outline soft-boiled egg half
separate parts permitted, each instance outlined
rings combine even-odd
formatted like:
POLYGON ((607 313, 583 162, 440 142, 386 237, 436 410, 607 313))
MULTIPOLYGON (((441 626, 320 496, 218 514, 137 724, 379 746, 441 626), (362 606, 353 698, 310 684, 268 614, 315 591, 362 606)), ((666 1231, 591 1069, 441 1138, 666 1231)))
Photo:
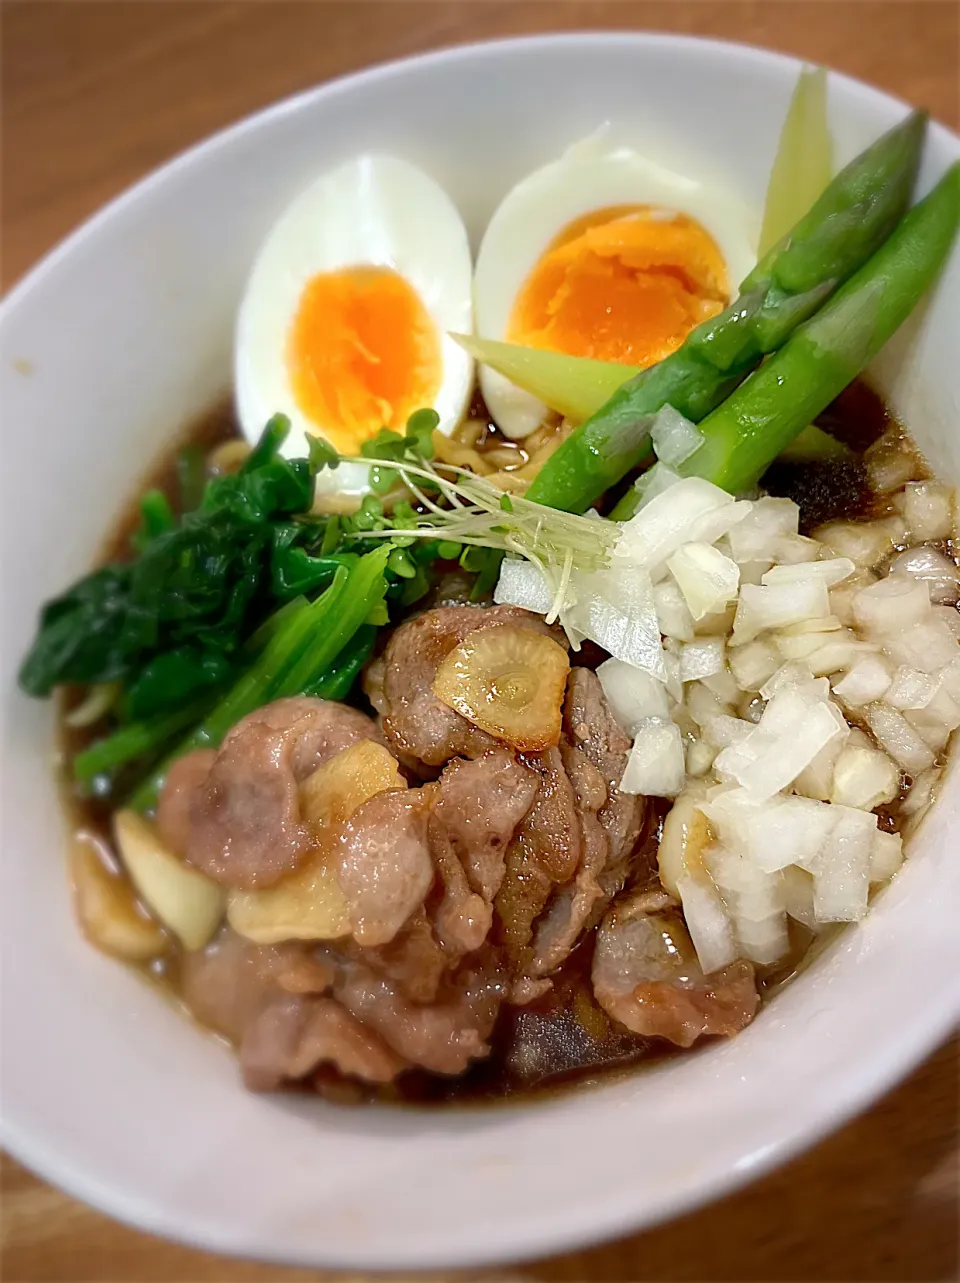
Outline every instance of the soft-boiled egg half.
MULTIPOLYGON (((722 310, 755 262, 755 230, 744 206, 731 196, 667 169, 600 133, 569 148, 560 158, 527 176, 507 194, 495 213, 481 242, 474 278, 475 325, 479 336, 645 368, 673 352, 696 325, 722 310)), ((492 418, 508 437, 525 437, 541 423, 547 407, 491 369, 481 367, 480 386, 492 418)))
MULTIPOLYGON (((343 454, 353 455, 384 426, 402 432, 411 413, 427 406, 437 410, 440 430, 449 434, 464 414, 473 388, 473 361, 447 333, 472 329, 472 263, 467 235, 458 211, 440 185, 413 164, 388 156, 363 155, 319 177, 290 204, 269 233, 254 264, 239 313, 235 349, 235 383, 238 413, 245 437, 255 442, 271 414, 283 412, 293 424, 283 450, 291 457, 306 455, 310 435, 321 436, 343 454)), ((317 488, 355 494, 367 488, 368 468, 346 464, 320 474, 317 488)))

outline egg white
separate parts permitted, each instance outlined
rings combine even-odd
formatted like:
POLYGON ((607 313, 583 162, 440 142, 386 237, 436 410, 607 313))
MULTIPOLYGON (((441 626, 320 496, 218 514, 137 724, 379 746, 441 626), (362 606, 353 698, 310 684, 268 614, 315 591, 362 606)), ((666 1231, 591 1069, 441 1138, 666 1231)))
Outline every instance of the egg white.
MULTIPOLYGON (((741 201, 729 193, 669 170, 599 133, 571 146, 561 157, 528 175, 510 190, 493 215, 479 248, 474 277, 474 310, 477 335, 488 338, 505 339, 512 308, 522 285, 551 241, 571 222, 596 210, 627 204, 650 205, 693 217, 713 236, 725 261, 733 295, 756 261, 756 220, 741 201)), ((493 419, 506 435, 517 440, 529 434, 541 423, 547 407, 494 371, 481 366, 480 387, 493 419)))
MULTIPOLYGON (((472 331, 472 263, 468 239, 461 217, 446 192, 426 173, 406 161, 388 156, 361 155, 320 176, 287 207, 267 236, 254 263, 239 310, 235 339, 235 392, 238 415, 244 436, 256 442, 269 416, 281 411, 291 419, 291 430, 282 450, 289 458, 307 454, 308 433, 323 435, 323 428, 306 417, 296 403, 286 357, 288 335, 306 285, 317 273, 363 265, 390 267, 414 289, 436 327, 440 341, 441 381, 433 406, 440 418, 439 429, 449 435, 465 412, 474 382, 473 360, 446 333, 472 331)), ((318 478, 318 490, 357 493, 367 488, 368 470, 360 465, 341 465, 335 472, 323 471, 318 478)))

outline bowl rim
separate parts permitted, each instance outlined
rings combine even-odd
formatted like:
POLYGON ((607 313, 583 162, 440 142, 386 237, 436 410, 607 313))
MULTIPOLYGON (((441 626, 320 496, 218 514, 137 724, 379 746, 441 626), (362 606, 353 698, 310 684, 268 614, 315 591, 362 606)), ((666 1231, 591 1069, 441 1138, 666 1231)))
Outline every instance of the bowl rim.
MULTIPOLYGON (((551 1229, 548 1242, 538 1229, 474 1245, 466 1251, 426 1244, 414 1255, 387 1262, 372 1243, 365 1253, 324 1257, 323 1266, 330 1269, 465 1268, 527 1260, 589 1246, 602 1240, 652 1227, 737 1190, 816 1144, 899 1081, 949 1036, 960 1020, 960 978, 938 990, 935 1001, 918 1002, 882 1053, 835 1082, 832 1103, 819 1109, 816 1121, 793 1123, 779 1138, 734 1168, 691 1180, 680 1190, 638 1205, 628 1198, 612 1199, 601 1212, 593 1205, 588 1216, 551 1229)), ((321 82, 247 114, 195 142, 145 174, 96 211, 37 260, 0 299, 0 327, 8 322, 18 305, 86 241, 159 186, 201 164, 220 147, 348 88, 359 88, 436 65, 484 56, 493 59, 519 50, 577 45, 599 52, 626 44, 648 47, 696 47, 725 59, 795 69, 805 65, 802 58, 733 40, 665 32, 589 29, 575 32, 554 32, 462 43, 381 62, 321 82)), ((56 1147, 22 1129, 5 1112, 0 1124, 2 1143, 14 1158, 69 1195, 134 1228, 194 1248, 233 1257, 250 1257, 251 1244, 233 1241, 221 1228, 172 1217, 154 1202, 90 1176, 57 1154, 56 1147)), ((855 77, 828 67, 831 77, 869 102, 909 110, 908 102, 855 77)), ((254 1249, 256 1259, 268 1263, 317 1268, 318 1257, 264 1245, 254 1249)), ((960 157, 960 136, 939 120, 929 126, 960 157)), ((950 779, 957 788, 960 776, 955 760, 950 779)), ((548 1108, 550 1102, 530 1102, 524 1108, 548 1108)), ((582 1089, 599 1096, 604 1087, 582 1089)))

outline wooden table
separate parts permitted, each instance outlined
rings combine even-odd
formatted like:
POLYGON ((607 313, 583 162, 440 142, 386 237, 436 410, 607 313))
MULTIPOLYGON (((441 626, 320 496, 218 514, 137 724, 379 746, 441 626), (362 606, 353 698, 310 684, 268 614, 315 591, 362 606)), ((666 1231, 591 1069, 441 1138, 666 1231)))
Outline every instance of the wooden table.
MULTIPOLYGON (((278 97, 371 62, 467 40, 553 29, 646 28, 746 40, 835 66, 931 109, 936 118, 958 127, 960 10, 953 0, 705 2, 621 3, 506 0, 345 0, 341 3, 79 3, 3 3, 3 282, 7 287, 76 223, 142 174, 191 142, 278 97)), ((959 1277, 958 1156, 960 1061, 955 1041, 941 1050, 881 1103, 805 1156, 742 1192, 692 1216, 616 1244, 482 1277, 488 1283, 522 1280, 945 1280, 959 1277)), ((3 1277, 10 1283, 32 1280, 325 1280, 335 1276, 224 1260, 152 1239, 86 1209, 7 1160, 2 1170, 3 1277)))

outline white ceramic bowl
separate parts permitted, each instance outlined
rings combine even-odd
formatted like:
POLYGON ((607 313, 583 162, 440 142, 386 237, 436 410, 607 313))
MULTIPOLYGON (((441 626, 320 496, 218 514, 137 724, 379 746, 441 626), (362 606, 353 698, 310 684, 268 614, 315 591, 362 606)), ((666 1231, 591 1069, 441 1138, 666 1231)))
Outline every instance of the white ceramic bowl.
MULTIPOLYGON (((450 1267, 544 1253, 651 1223, 730 1189, 808 1144, 887 1087, 945 1035, 960 1010, 956 924, 960 911, 960 867, 955 838, 960 796, 955 780, 918 834, 907 867, 867 917, 735 1039, 605 1086, 534 1105, 442 1112, 337 1109, 317 1100, 254 1096, 242 1091, 233 1060, 128 972, 83 944, 71 916, 64 866, 64 831, 50 772, 51 711, 14 693, 15 672, 40 602, 87 568, 116 511, 173 431, 227 387, 234 312, 255 248, 276 214, 313 174, 363 148, 394 152, 426 167, 459 203, 475 240, 502 193, 518 178, 608 118, 642 149, 684 168, 713 172, 758 210, 797 63, 743 47, 662 36, 581 34, 456 49, 365 72, 280 104, 191 150, 122 197, 57 249, 8 297, 2 311, 3 503, 3 993, 2 1090, 6 1143, 25 1163, 79 1197, 145 1229, 219 1251, 284 1261, 351 1267, 450 1267)), ((960 257, 956 255, 932 307, 886 360, 879 377, 937 469, 960 480, 960 407, 955 343, 960 324, 960 257)), ((833 76, 830 116, 843 162, 901 115, 904 106, 859 83, 833 76)), ((921 178, 924 189, 960 150, 957 138, 934 126, 921 178)))

